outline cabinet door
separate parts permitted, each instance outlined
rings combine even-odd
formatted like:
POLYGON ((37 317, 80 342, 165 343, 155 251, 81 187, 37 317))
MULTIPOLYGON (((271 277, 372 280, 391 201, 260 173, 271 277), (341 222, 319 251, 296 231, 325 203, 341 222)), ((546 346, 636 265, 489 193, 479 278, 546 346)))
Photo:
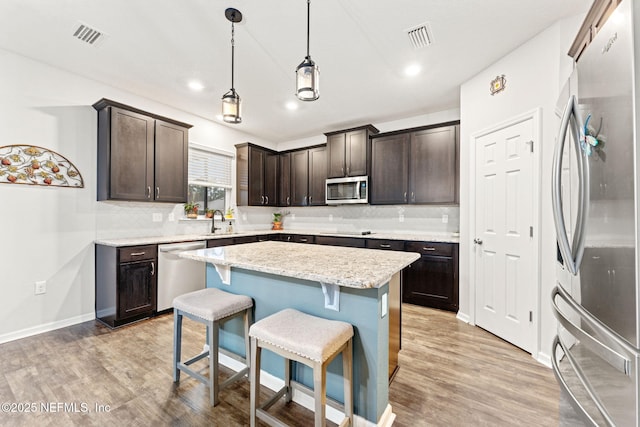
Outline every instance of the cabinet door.
POLYGON ((403 302, 453 311, 457 311, 458 307, 457 250, 457 244, 424 242, 407 242, 405 250, 409 252, 417 252, 421 254, 421 258, 413 263, 403 271, 403 302))
POLYGON ((442 128, 437 128, 411 133, 410 192, 409 203, 457 203, 457 178, 458 174, 457 159, 457 126, 449 126, 442 128))
POLYGON ((291 206, 306 206, 308 202, 309 152, 308 150, 300 150, 291 153, 291 206))
POLYGON ((264 204, 264 177, 266 152, 265 151, 255 147, 249 147, 249 159, 248 168, 249 166, 248 177, 249 181, 248 186, 248 204, 251 206, 260 206, 264 204))
POLYGON ((291 204, 291 153, 285 153, 279 155, 279 166, 278 197, 278 206, 290 206, 291 204))
POLYGON ((155 262, 150 260, 135 262, 121 263, 119 267, 118 288, 118 318, 123 319, 140 315, 151 314, 156 310, 156 285, 155 262))
POLYGON ((153 200, 154 160, 154 118, 115 107, 111 107, 111 139, 110 153, 105 154, 110 157, 109 198, 119 200, 153 200))
POLYGON ((407 203, 408 180, 409 136, 408 134, 395 135, 377 138, 373 139, 371 148, 372 154, 370 189, 370 204, 400 204, 407 203))
POLYGON ((188 164, 188 129, 174 124, 156 120, 155 125, 155 178, 154 201, 165 202, 185 203, 187 200, 187 190, 188 176, 187 172, 188 164))
POLYGON ((326 204, 326 190, 327 168, 327 151, 326 147, 318 147, 320 148, 309 149, 309 181, 308 185, 309 189, 309 197, 308 204, 312 206, 320 206, 326 204))
POLYGON ((327 136, 327 152, 328 174, 328 178, 334 178, 347 176, 345 168, 345 134, 342 133, 327 136))
POLYGON ((367 162, 368 132, 365 128, 357 131, 347 132, 345 139, 345 156, 346 176, 361 176, 368 175, 367 170, 367 162))
POLYGON ((271 206, 278 206, 278 199, 277 194, 279 178, 278 168, 279 164, 279 157, 277 153, 266 153, 264 167, 265 171, 264 178, 264 205, 271 206))

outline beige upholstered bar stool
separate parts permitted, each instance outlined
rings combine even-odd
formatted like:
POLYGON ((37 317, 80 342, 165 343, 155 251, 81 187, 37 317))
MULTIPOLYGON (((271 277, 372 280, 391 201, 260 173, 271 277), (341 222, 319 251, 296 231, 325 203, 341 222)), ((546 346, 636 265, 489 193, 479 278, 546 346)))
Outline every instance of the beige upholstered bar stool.
POLYGON ((173 372, 174 382, 179 383, 181 370, 202 382, 210 388, 210 403, 213 407, 219 403, 218 391, 242 377, 249 371, 250 349, 248 332, 251 319, 251 309, 254 303, 250 297, 242 295, 237 295, 214 288, 208 288, 178 296, 173 300, 174 314, 174 331, 173 372), (245 340, 246 356, 244 360, 238 356, 247 366, 236 373, 220 384, 218 380, 218 349, 219 328, 220 324, 237 316, 243 316, 245 340), (209 349, 184 362, 181 361, 182 321, 184 316, 207 326, 209 349), (188 366, 208 356, 209 356, 209 376, 207 377, 193 370, 188 366))
POLYGON ((344 385, 344 408, 345 417, 340 426, 353 425, 352 348, 353 326, 345 322, 329 320, 305 314, 293 309, 285 309, 254 323, 251 327, 249 333, 251 339, 250 388, 250 427, 256 426, 256 417, 273 426, 286 426, 267 412, 268 408, 284 395, 288 403, 292 398, 291 375, 291 361, 302 363, 313 368, 315 408, 315 426, 325 426, 326 382, 326 369, 329 364, 338 354, 342 354, 344 385), (285 358, 284 387, 263 404, 259 406, 260 367, 261 348, 267 349, 285 358))

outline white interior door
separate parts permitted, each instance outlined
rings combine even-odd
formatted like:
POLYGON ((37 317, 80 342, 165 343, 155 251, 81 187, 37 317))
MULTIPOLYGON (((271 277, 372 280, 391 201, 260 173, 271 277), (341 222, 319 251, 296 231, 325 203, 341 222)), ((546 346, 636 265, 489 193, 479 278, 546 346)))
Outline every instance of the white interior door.
POLYGON ((534 164, 533 147, 533 117, 524 120, 475 138, 476 201, 475 232, 475 309, 477 325, 529 352, 533 351, 536 336, 533 324, 533 312, 536 302, 537 285, 533 235, 535 185, 533 169, 534 164))

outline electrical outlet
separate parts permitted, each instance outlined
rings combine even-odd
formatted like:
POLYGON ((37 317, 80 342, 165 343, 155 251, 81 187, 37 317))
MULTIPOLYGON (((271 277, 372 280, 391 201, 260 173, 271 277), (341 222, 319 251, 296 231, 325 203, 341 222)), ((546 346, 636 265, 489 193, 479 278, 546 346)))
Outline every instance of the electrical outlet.
POLYGON ((448 216, 447 214, 443 214, 442 217, 442 223, 448 223, 448 216))
POLYGON ((387 315, 388 311, 388 295, 389 294, 385 293, 382 295, 381 302, 381 318, 383 318, 387 315))
POLYGON ((152 221, 155 222, 162 222, 162 214, 160 213, 153 213, 152 216, 152 221))
POLYGON ((168 221, 172 222, 175 221, 175 214, 173 212, 168 214, 168 221))
POLYGON ((398 219, 400 223, 404 222, 404 215, 402 214, 400 214, 398 219))
POLYGON ((46 281, 39 281, 35 282, 35 289, 34 291, 35 295, 45 294, 46 292, 46 281))

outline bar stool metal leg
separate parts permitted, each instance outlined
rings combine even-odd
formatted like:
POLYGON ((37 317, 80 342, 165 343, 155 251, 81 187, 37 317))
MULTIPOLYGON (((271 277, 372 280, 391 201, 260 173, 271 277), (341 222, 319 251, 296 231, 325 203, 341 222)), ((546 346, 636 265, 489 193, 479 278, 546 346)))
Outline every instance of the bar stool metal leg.
POLYGON ((250 427, 256 427, 256 413, 258 405, 260 381, 261 348, 257 346, 257 341, 255 338, 251 338, 251 347, 250 378, 250 427))
POLYGON ((174 310, 174 331, 173 372, 173 378, 174 382, 179 382, 180 378, 180 371, 177 364, 181 359, 181 352, 182 330, 182 316, 178 310, 174 310))

